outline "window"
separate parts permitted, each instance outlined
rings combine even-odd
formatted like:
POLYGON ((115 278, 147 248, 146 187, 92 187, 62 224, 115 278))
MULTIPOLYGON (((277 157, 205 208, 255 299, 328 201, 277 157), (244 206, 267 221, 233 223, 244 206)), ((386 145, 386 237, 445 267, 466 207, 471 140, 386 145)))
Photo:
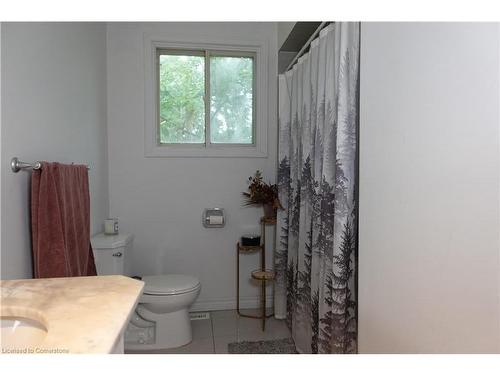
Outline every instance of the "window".
POLYGON ((220 43, 210 37, 205 37, 202 43, 180 36, 176 42, 144 34, 145 45, 145 118, 145 157, 267 157, 267 124, 269 120, 275 121, 274 113, 268 113, 268 91, 274 84, 268 82, 268 71, 272 65, 268 61, 269 40, 257 40, 244 43, 220 43))
POLYGON ((213 144, 223 145, 225 144, 254 145, 254 53, 230 52, 173 50, 157 49, 158 81, 158 145, 189 144, 209 146, 213 144))

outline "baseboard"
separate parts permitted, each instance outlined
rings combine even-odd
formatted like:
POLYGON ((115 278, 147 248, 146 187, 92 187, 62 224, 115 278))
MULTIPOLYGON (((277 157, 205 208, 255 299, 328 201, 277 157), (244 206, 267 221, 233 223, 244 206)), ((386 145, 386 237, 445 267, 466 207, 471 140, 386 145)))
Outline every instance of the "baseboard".
MULTIPOLYGON (((213 300, 197 301, 191 306, 190 310, 191 312, 204 311, 229 310, 236 309, 236 299, 232 298, 230 299, 223 299, 213 300)), ((260 299, 257 297, 249 297, 245 298, 241 297, 240 300, 240 308, 244 309, 255 308, 260 308, 260 299)), ((266 307, 273 307, 273 296, 268 296, 266 299, 266 307)))

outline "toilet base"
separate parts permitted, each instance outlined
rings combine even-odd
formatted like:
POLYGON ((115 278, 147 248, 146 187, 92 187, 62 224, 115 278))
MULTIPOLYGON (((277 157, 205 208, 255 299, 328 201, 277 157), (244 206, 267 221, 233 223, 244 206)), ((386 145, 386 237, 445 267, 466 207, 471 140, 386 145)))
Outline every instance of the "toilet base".
POLYGON ((148 310, 142 303, 137 306, 136 312, 141 318, 154 323, 154 343, 137 343, 125 342, 125 349, 136 350, 151 350, 175 348, 189 344, 192 340, 192 331, 188 308, 168 313, 157 314, 148 310))

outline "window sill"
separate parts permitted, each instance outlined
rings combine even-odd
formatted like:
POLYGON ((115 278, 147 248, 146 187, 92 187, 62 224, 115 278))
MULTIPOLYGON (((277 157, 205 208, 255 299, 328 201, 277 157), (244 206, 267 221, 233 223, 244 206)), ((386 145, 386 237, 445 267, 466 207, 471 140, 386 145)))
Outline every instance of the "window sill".
POLYGON ((145 156, 152 158, 232 158, 267 158, 267 152, 255 146, 229 146, 231 145, 203 147, 177 146, 161 145, 163 146, 156 146, 145 150, 145 156))

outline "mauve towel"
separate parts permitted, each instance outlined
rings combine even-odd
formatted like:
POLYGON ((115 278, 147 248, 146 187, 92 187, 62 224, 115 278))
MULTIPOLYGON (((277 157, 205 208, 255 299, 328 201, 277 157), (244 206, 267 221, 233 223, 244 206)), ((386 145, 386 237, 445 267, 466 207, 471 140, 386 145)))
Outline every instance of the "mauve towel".
POLYGON ((32 174, 31 198, 33 271, 36 278, 87 276, 96 275, 96 270, 90 242, 90 199, 87 167, 83 165, 66 165, 58 163, 42 162, 42 170, 34 170, 32 174))

